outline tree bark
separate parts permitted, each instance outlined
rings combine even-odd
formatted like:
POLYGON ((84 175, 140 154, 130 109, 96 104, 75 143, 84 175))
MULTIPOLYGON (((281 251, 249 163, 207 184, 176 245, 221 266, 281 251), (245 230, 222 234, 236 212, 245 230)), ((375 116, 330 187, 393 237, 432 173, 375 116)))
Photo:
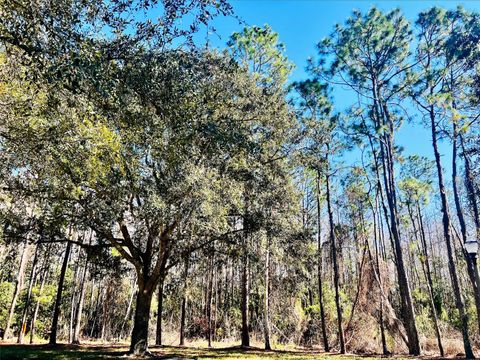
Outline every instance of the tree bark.
MULTIPOLYGON (((325 178, 326 178, 326 191, 328 214, 329 218, 330 232, 330 239, 332 250, 332 258, 334 274, 335 300, 336 307, 337 313, 338 335, 340 348, 340 353, 343 354, 345 353, 345 344, 342 321, 342 310, 340 302, 339 283, 339 275, 337 259, 337 252, 335 231, 334 224, 333 213, 331 204, 330 181, 330 176, 329 172, 330 170, 328 162, 328 153, 327 155, 327 166, 325 178)), ((327 151, 329 151, 329 148, 327 144, 327 151)))
POLYGON ((189 256, 185 259, 184 280, 184 285, 182 297, 181 310, 180 334, 180 341, 179 345, 184 347, 185 343, 185 333, 186 313, 187 291, 188 287, 187 283, 188 279, 189 259, 189 256))
MULTIPOLYGON (((242 267, 241 282, 241 297, 242 295, 241 304, 242 323, 241 338, 241 343, 242 347, 250 347, 249 331, 248 316, 249 292, 249 260, 248 251, 246 248, 248 241, 245 239, 243 259, 242 267)), ((249 236, 248 234, 245 234, 245 238, 249 236)))
POLYGON ((73 343, 74 322, 76 311, 76 297, 78 296, 77 292, 77 286, 80 267, 79 265, 80 253, 80 249, 78 249, 77 254, 76 260, 77 261, 73 260, 75 256, 75 252, 72 253, 72 261, 75 265, 74 266, 75 269, 74 274, 70 301, 71 307, 70 305, 70 310, 69 333, 69 343, 73 343))
MULTIPOLYGON (((154 287, 147 287, 144 280, 139 277, 139 288, 136 299, 136 305, 134 319, 134 326, 132 332, 130 349, 130 353, 135 356, 142 356, 148 351, 148 331, 151 305, 154 289, 154 287)), ((163 280, 159 285, 159 290, 163 289, 163 280)), ((157 341, 158 339, 158 325, 157 323, 157 341)), ((159 295, 163 295, 162 291, 159 291, 159 295)), ((160 318, 161 320, 161 313, 160 318)), ((161 343, 161 336, 160 341, 161 343)))
POLYGON ((38 257, 39 246, 37 243, 35 251, 33 262, 30 274, 29 285, 27 293, 27 296, 24 308, 17 341, 20 344, 22 344, 26 330, 27 318, 29 308, 31 299, 33 286, 36 276, 37 265, 38 257))
MULTIPOLYGON (((463 244, 467 243, 467 230, 466 223, 458 191, 457 180, 457 152, 458 148, 457 144, 458 132, 456 120, 452 120, 453 128, 452 151, 452 178, 454 198, 457 216, 459 221, 463 244)), ((464 257, 467 263, 467 270, 472 287, 475 303, 477 315, 477 324, 480 334, 480 284, 478 284, 476 273, 477 270, 474 265, 470 256, 463 250, 464 257)))
POLYGON ((265 346, 265 350, 271 350, 270 337, 270 314, 269 301, 270 293, 269 295, 270 275, 270 242, 271 242, 270 238, 270 234, 267 234, 267 246, 265 258, 265 282, 264 305, 264 330, 265 346))
POLYGON ((52 320, 51 330, 50 335, 49 344, 55 345, 57 341, 57 331, 58 323, 60 312, 60 307, 62 299, 62 295, 64 282, 70 254, 72 246, 72 244, 69 240, 67 243, 59 280, 58 285, 52 320))
MULTIPOLYGON (((156 335, 156 340, 155 345, 160 346, 162 345, 162 323, 163 307, 163 303, 164 281, 164 277, 161 277, 161 278, 158 284, 158 296, 157 300, 158 300, 157 314, 156 335)), ((140 290, 139 288, 139 292, 140 294, 140 290)), ((137 294, 137 298, 138 300, 138 296, 137 294)))
POLYGON ((428 250, 426 240, 425 230, 423 226, 423 219, 419 204, 417 202, 417 214, 419 223, 420 239, 418 239, 417 230, 414 219, 412 210, 409 204, 408 206, 408 210, 410 217, 414 230, 415 236, 417 240, 421 245, 421 252, 422 257, 421 261, 424 272, 425 277, 427 281, 427 289, 429 294, 430 306, 431 315, 433 320, 440 356, 444 358, 444 351, 442 342, 440 329, 438 323, 438 317, 437 312, 435 307, 433 289, 433 281, 431 273, 430 263, 428 250))
POLYGON ((80 293, 80 297, 77 306, 76 310, 76 315, 74 319, 74 324, 73 328, 74 328, 72 340, 72 344, 80 344, 80 335, 82 315, 84 299, 85 298, 86 286, 85 286, 87 274, 88 264, 88 258, 87 258, 84 265, 83 270, 81 284, 80 293))
POLYGON ((386 126, 387 128, 383 133, 380 142, 380 148, 383 171, 384 188, 386 195, 390 219, 390 229, 393 242, 393 246, 395 257, 402 312, 408 339, 409 355, 420 355, 420 347, 411 292, 405 268, 399 226, 399 220, 396 193, 394 162, 394 145, 393 140, 394 128, 393 123, 386 105, 380 102, 376 81, 374 78, 373 83, 374 112, 377 126, 386 126))
POLYGON ((323 262, 322 254, 321 231, 321 211, 320 188, 320 172, 321 171, 317 170, 317 177, 316 181, 317 191, 316 197, 317 207, 317 257, 318 265, 317 263, 318 281, 319 303, 320 308, 321 324, 324 352, 330 352, 327 333, 326 328, 326 323, 324 306, 323 299, 323 291, 322 268, 322 260, 323 262))
MULTIPOLYGON (((388 350, 386 340, 385 332, 384 315, 384 307, 383 290, 382 275, 380 270, 379 253, 379 241, 381 228, 377 229, 378 225, 376 220, 377 218, 375 209, 372 205, 373 223, 373 228, 375 251, 375 264, 378 275, 378 279, 380 290, 379 320, 381 339, 382 349, 383 355, 388 355, 388 350)), ((382 190, 379 188, 376 193, 375 200, 377 207, 378 203, 378 192, 382 190)), ((378 214, 378 218, 380 218, 380 214, 378 214)), ((377 210, 380 212, 380 209, 377 210)))
POLYGON ((3 339, 7 339, 9 336, 11 323, 13 318, 14 313, 18 297, 22 288, 23 288, 24 276, 25 269, 28 261, 28 244, 27 239, 24 240, 20 264, 15 283, 15 288, 9 311, 6 325, 2 340, 3 339))
MULTIPOLYGON (((41 269, 39 295, 38 296, 42 295, 45 284, 50 268, 50 261, 51 249, 52 243, 47 248, 46 253, 43 260, 43 264, 41 269)), ((40 301, 37 299, 34 310, 32 315, 30 329, 30 344, 33 344, 34 337, 35 331, 36 320, 38 315, 38 313, 40 306, 40 301)))
POLYGON ((213 287, 214 265, 214 253, 212 248, 212 253, 210 257, 210 260, 207 287, 206 309, 207 323, 207 339, 208 347, 211 348, 212 344, 211 345, 212 337, 212 301, 213 287))
POLYGON ((137 287, 135 280, 135 278, 133 278, 132 283, 132 290, 130 298, 127 307, 120 331, 120 338, 123 338, 125 330, 126 324, 127 326, 128 321, 131 317, 131 311, 133 300, 135 297, 137 291, 136 287, 137 287))
POLYGON ((459 312, 461 323, 461 330, 464 344, 465 356, 469 359, 473 359, 474 357, 468 333, 468 321, 463 302, 461 298, 461 294, 453 252, 451 238, 451 226, 446 191, 443 179, 443 172, 440 155, 437 142, 437 131, 435 115, 435 111, 432 104, 429 112, 431 127, 432 144, 434 153, 437 170, 438 182, 441 200, 442 220, 445 243, 447 248, 448 264, 449 271, 457 309, 459 312))

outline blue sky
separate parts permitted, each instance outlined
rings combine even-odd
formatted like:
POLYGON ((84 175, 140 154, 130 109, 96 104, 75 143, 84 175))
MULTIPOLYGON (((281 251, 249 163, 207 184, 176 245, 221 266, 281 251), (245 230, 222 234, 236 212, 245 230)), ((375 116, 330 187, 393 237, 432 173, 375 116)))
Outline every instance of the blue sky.
MULTIPOLYGON (((306 78, 305 67, 307 58, 315 55, 315 45, 323 38, 329 35, 336 23, 343 23, 355 8, 365 11, 375 5, 383 10, 390 10, 398 7, 410 21, 414 22, 419 12, 434 6, 439 6, 450 9, 461 5, 467 9, 480 11, 480 1, 386 1, 298 0, 231 0, 236 15, 250 25, 263 25, 268 23, 279 35, 280 39, 286 46, 286 54, 296 67, 291 76, 292 81, 306 78)), ((429 130, 417 124, 405 124, 397 135, 397 143, 404 147, 404 155, 417 153, 433 159, 429 130)), ((212 23, 216 30, 216 35, 211 35, 209 41, 212 46, 223 48, 230 35, 235 31, 239 31, 242 27, 235 18, 218 18, 212 23)), ((340 96, 335 96, 335 107, 337 111, 343 110, 354 102, 353 94, 346 93, 342 91, 340 96)), ((443 163, 449 179, 451 164, 451 148, 449 142, 443 142, 440 148, 443 155, 443 163)))

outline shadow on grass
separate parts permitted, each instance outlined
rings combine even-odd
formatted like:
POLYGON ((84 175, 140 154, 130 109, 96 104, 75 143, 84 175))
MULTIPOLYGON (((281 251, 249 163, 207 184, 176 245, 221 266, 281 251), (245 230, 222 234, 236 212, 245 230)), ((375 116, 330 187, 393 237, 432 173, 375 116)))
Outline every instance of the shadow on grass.
POLYGON ((96 346, 74 345, 66 345, 62 344, 54 345, 29 345, 9 344, 7 345, 0 345, 0 360, 34 359, 45 360, 63 360, 78 359, 82 360, 87 359, 89 360, 107 358, 118 358, 123 357, 127 354, 126 347, 108 346, 96 346))
MULTIPOLYGON (((174 346, 150 346, 150 356, 142 358, 165 360, 169 359, 184 360, 190 359, 201 360, 275 360, 316 360, 320 359, 327 360, 378 359, 384 357, 377 355, 342 355, 334 353, 325 353, 319 350, 277 350, 267 351, 263 349, 253 347, 245 348, 239 347, 217 348, 180 347, 174 346)), ((98 345, 94 344, 76 345, 59 344, 54 346, 46 345, 30 345, 0 344, 0 360, 36 359, 41 360, 82 360, 105 359, 136 359, 127 355, 128 347, 124 345, 98 345)), ((395 360, 413 358, 408 356, 393 356, 395 360)), ((415 359, 426 359, 429 357, 418 357, 415 359)))

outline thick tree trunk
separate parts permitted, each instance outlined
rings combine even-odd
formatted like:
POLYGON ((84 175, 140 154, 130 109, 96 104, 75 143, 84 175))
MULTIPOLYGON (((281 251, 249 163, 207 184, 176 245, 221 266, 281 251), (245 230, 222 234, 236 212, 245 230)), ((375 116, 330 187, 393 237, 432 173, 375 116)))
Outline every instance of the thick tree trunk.
POLYGON ((442 220, 443 226, 444 238, 446 243, 448 260, 448 265, 457 309, 459 312, 461 323, 461 328, 463 339, 466 359, 473 359, 474 357, 468 333, 468 321, 461 295, 452 246, 451 237, 451 228, 446 191, 443 179, 443 172, 440 155, 437 143, 437 132, 435 114, 433 106, 430 109, 430 114, 432 142, 435 157, 440 195, 441 199, 442 220))
MULTIPOLYGON (((337 252, 335 231, 334 224, 333 213, 331 204, 330 183, 330 178, 328 162, 328 154, 327 157, 326 184, 326 191, 328 214, 329 218, 330 232, 330 239, 332 250, 332 259, 334 274, 335 300, 336 307, 337 313, 338 335, 339 342, 340 348, 340 353, 343 354, 345 353, 345 343, 343 330, 342 317, 342 310, 340 302, 339 281, 339 275, 337 259, 337 252)), ((327 151, 329 151, 328 146, 327 147, 327 151)))
MULTIPOLYGON (((144 356, 148 349, 148 335, 150 312, 152 299, 154 291, 154 287, 148 289, 145 285, 145 281, 141 280, 139 275, 139 290, 136 299, 136 305, 134 319, 134 325, 131 337, 130 353, 135 356, 144 356)), ((158 286, 163 289, 163 281, 158 286)))
POLYGON ((55 345, 57 340, 57 331, 58 323, 60 312, 60 307, 62 299, 62 295, 64 282, 70 254, 72 246, 72 244, 69 240, 67 243, 59 280, 58 285, 52 320, 51 330, 50 335, 49 344, 55 345))
POLYGON ((7 339, 10 334, 10 328, 14 313, 18 297, 22 288, 23 288, 24 276, 25 269, 28 261, 28 245, 27 240, 24 240, 23 246, 19 269, 17 275, 15 283, 15 288, 12 300, 10 306, 6 325, 5 330, 3 334, 3 339, 7 339))

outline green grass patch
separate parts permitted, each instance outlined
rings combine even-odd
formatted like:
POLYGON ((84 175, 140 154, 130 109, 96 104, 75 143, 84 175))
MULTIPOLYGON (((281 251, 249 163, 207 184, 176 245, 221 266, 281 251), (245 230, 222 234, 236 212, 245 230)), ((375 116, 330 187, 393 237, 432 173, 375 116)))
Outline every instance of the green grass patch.
MULTIPOLYGON (((274 360, 314 360, 312 359, 332 360, 373 359, 375 357, 363 357, 351 355, 342 356, 333 354, 327 354, 314 351, 293 351, 288 350, 266 351, 254 348, 247 350, 236 348, 211 349, 188 347, 176 347, 168 346, 166 347, 150 347, 151 355, 150 359, 174 359, 219 360, 234 360, 238 359, 253 360, 269 359, 274 360)), ((60 345, 53 347, 46 345, 0 345, 0 360, 34 359, 45 360, 71 360, 78 359, 82 360, 105 359, 133 359, 127 356, 127 352, 128 348, 122 345, 114 346, 103 346, 85 345, 81 346, 65 345, 60 345)))

